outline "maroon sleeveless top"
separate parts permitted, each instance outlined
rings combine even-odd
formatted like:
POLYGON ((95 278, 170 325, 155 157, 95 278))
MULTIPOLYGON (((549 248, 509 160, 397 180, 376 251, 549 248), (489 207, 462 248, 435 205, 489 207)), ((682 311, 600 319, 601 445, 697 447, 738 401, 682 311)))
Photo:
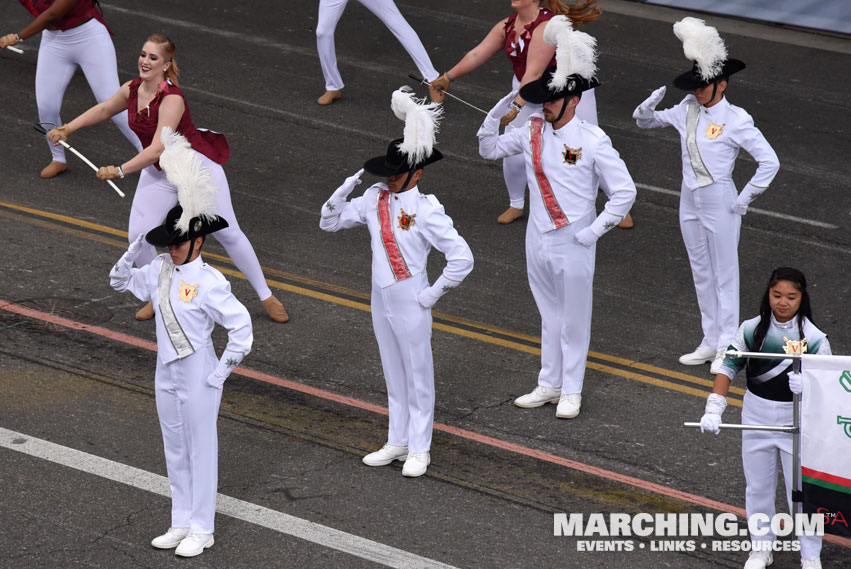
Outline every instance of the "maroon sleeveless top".
MULTIPOLYGON (((515 76, 521 81, 526 71, 526 66, 527 56, 534 29, 542 23, 551 19, 555 15, 549 10, 541 7, 538 17, 532 22, 525 27, 521 35, 522 43, 522 48, 518 40, 516 48, 513 44, 515 43, 515 36, 514 25, 518 15, 516 12, 509 17, 504 27, 505 37, 504 50, 512 64, 515 76)), ((556 65, 555 54, 547 67, 556 65)))
MULTIPOLYGON (((138 89, 142 81, 139 77, 130 82, 130 93, 128 101, 129 121, 129 126, 138 136, 144 148, 150 146, 156 133, 158 122, 159 108, 163 98, 168 95, 178 95, 183 98, 185 109, 177 128, 178 132, 187 138, 192 148, 218 164, 224 164, 229 159, 230 150, 225 135, 212 131, 196 128, 192 121, 185 95, 180 89, 169 81, 163 81, 154 98, 147 107, 138 110, 138 89)), ((160 169, 158 161, 155 166, 160 169)))
MULTIPOLYGON (((111 35, 113 33, 106 24, 100 11, 93 0, 79 0, 63 17, 50 23, 49 26, 64 31, 74 28, 84 23, 93 18, 102 23, 111 35)), ((37 17, 53 5, 55 0, 18 0, 33 16, 37 17)))

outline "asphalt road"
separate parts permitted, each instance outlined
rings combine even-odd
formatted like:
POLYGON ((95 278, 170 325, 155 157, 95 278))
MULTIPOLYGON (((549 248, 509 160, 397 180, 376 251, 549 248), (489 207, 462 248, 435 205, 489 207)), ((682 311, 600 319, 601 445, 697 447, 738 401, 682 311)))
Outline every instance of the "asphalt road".
MULTIPOLYGON (((69 171, 50 181, 37 176, 50 159, 46 145, 30 127, 37 118, 33 90, 38 40, 25 42, 25 54, 0 53, 0 455, 0 567, 438 567, 741 567, 745 553, 712 551, 712 539, 697 539, 694 552, 658 552, 652 538, 633 538, 634 551, 582 552, 579 538, 553 536, 553 513, 720 513, 745 507, 739 436, 728 431, 714 437, 683 429, 682 421, 699 420, 711 382, 707 367, 681 367, 676 358, 700 342, 699 315, 677 217, 680 169, 678 136, 671 130, 641 131, 629 117, 637 103, 688 67, 670 24, 689 13, 612 0, 600 2, 608 13, 587 28, 600 42, 598 116, 639 186, 635 230, 614 230, 598 243, 591 350, 579 418, 556 421, 553 406, 521 411, 510 402, 536 385, 540 322, 525 276, 524 220, 504 227, 494 221, 507 205, 500 166, 478 158, 475 133, 483 116, 449 99, 438 141, 447 159, 429 168, 420 188, 439 197, 474 252, 477 267, 460 288, 440 300, 435 312, 436 430, 428 475, 404 480, 398 466, 368 469, 359 458, 384 443, 386 394, 368 310, 370 256, 366 231, 325 234, 317 228, 321 204, 345 178, 402 132, 389 107, 390 93, 417 70, 391 34, 361 4, 351 1, 337 30, 337 53, 346 86, 343 99, 326 108, 314 104, 324 87, 315 48, 315 1, 231 3, 112 0, 103 7, 115 42, 122 82, 136 76, 136 52, 149 33, 164 32, 174 40, 195 124, 226 133, 233 152, 226 169, 238 218, 292 320, 283 326, 269 321, 248 284, 213 242, 204 257, 225 272, 254 319, 255 344, 242 372, 226 383, 219 426, 221 508, 212 550, 187 561, 147 545, 168 525, 169 499, 155 490, 166 472, 153 398, 154 326, 133 320, 138 303, 108 287, 108 270, 126 247, 126 227, 136 175, 119 183, 129 197, 120 199, 72 156, 69 171), (136 469, 131 485, 94 469, 92 456, 111 461, 113 473, 136 469), (314 523, 298 534, 299 522, 283 514, 314 523)), ((845 40, 714 17, 733 55, 749 64, 731 83, 729 100, 749 111, 780 157, 782 171, 743 221, 740 247, 742 318, 755 314, 769 271, 780 265, 797 266, 809 277, 816 321, 829 334, 835 354, 849 353, 847 264, 851 137, 846 77, 851 51, 845 40)), ((451 66, 509 11, 508 2, 398 2, 441 71, 451 66)), ((452 86, 458 95, 486 109, 507 92, 511 70, 501 56, 452 86)), ((99 165, 122 163, 133 151, 110 123, 75 134, 72 143, 99 165)), ((68 121, 95 102, 79 73, 64 98, 63 120, 68 121)), ((0 6, 0 34, 25 27, 30 15, 15 3, 0 6)), ((848 565, 849 548, 826 542, 822 557, 825 568, 848 565)), ((742 390, 734 391, 724 421, 738 422, 742 390)), ((756 163, 741 155, 735 180, 746 182, 756 163)), ((797 554, 779 553, 774 567, 798 567, 797 554)), ((433 253, 428 272, 436 278, 444 260, 433 253)), ((671 88, 662 106, 679 101, 671 88)))

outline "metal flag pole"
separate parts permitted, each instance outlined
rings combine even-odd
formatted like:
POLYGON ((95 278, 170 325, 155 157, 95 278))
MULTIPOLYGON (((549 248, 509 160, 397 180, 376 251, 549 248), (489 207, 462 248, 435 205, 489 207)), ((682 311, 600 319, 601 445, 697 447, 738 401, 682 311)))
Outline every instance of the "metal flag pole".
MULTIPOLYGON (((802 505, 800 455, 800 395, 793 393, 793 424, 789 426, 757 425, 721 424, 719 428, 735 430, 754 430, 787 432, 793 434, 793 450, 792 455, 793 465, 792 497, 793 505, 796 514, 802 505)), ((735 350, 727 350, 724 355, 735 358, 772 359, 792 360, 792 370, 800 374, 802 354, 776 354, 756 352, 746 352, 735 350)), ((691 428, 700 427, 700 422, 685 422, 682 426, 691 428)))
MULTIPOLYGON (((447 91, 442 90, 443 93, 464 104, 486 115, 489 112, 469 103, 447 91)), ((408 77, 422 84, 430 86, 430 82, 429 82, 424 79, 417 77, 412 74, 409 74, 408 77)))
MULTIPOLYGON (((98 171, 98 167, 96 166, 78 151, 63 140, 59 139, 59 143, 64 147, 76 155, 96 172, 98 171)), ((115 191, 120 197, 124 198, 125 194, 110 180, 105 180, 115 191)), ((39 132, 46 135, 47 131, 40 123, 34 124, 34 128, 39 132)))

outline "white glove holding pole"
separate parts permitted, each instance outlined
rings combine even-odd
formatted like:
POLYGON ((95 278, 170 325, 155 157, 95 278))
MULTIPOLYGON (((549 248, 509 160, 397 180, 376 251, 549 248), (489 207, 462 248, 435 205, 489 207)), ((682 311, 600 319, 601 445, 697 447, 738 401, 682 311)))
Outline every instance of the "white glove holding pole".
POLYGON ((653 118, 653 114, 657 105, 661 102, 666 92, 666 85, 654 90, 648 98, 637 107, 632 115, 634 119, 649 119, 653 118))
POLYGON ((418 294, 418 301, 422 307, 428 309, 432 308, 443 295, 460 285, 460 281, 454 281, 445 277, 442 274, 431 286, 424 289, 418 294))
POLYGON ((507 114, 512 108, 511 104, 517 95, 518 91, 512 91, 502 99, 490 110, 477 133, 477 137, 489 136, 499 133, 500 122, 501 118, 507 114))
POLYGON ((345 179, 344 183, 336 190, 322 208, 321 217, 333 217, 339 215, 342 208, 345 204, 348 197, 357 185, 361 184, 360 176, 364 173, 363 167, 355 174, 345 179))
POLYGON ((802 394, 803 386, 803 375, 799 372, 790 371, 788 374, 789 386, 790 389, 793 394, 802 394))
POLYGON ((720 431, 720 426, 722 421, 721 416, 727 405, 726 398, 716 393, 711 393, 707 398, 705 408, 705 412, 700 422, 700 426, 701 432, 711 432, 717 435, 720 431))
POLYGON ((590 247, 603 235, 616 226, 624 218, 611 213, 604 209, 598 216, 591 225, 577 232, 575 236, 577 242, 586 247, 590 247))
POLYGON ((110 276, 128 276, 135 260, 141 252, 144 244, 145 233, 141 233, 129 246, 127 250, 117 262, 111 271, 110 276))
POLYGON ((214 371, 208 376, 207 381, 208 385, 217 389, 222 389, 225 381, 231 373, 241 362, 244 356, 243 352, 237 352, 230 350, 225 350, 221 358, 214 371))

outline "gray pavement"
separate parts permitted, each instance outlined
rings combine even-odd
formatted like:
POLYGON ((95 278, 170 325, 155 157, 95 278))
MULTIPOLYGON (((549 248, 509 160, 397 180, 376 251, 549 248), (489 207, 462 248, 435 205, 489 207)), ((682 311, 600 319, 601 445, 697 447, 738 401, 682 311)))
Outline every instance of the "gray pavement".
MULTIPOLYGON (((220 493, 456 567, 740 567, 743 553, 655 552, 646 538, 630 552, 580 552, 576 537, 552 537, 553 512, 712 512, 716 510, 514 451, 512 444, 743 509, 745 503, 739 438, 729 431, 712 437, 680 428, 682 421, 699 419, 710 379, 707 368, 681 367, 676 357, 699 343, 699 316, 678 225, 679 141, 673 131, 640 131, 629 118, 636 104, 687 67, 670 24, 687 13, 610 0, 603 18, 586 29, 599 40, 601 88, 597 92, 599 119, 639 185, 635 230, 610 232, 598 245, 592 344, 580 418, 556 421, 553 407, 520 411, 510 401, 535 386, 539 319, 524 275, 523 221, 503 228, 494 221, 506 204, 500 166, 477 157, 475 135, 481 115, 449 100, 439 142, 447 160, 428 169, 420 187, 437 195, 474 251, 477 267, 461 287, 440 301, 435 316, 436 420, 449 428, 436 432, 428 475, 415 481, 402 478, 399 466, 367 469, 359 458, 384 442, 387 417, 369 410, 242 375, 227 380, 220 419, 220 493), (456 428, 502 441, 499 447, 447 432, 456 428)), ((196 124, 226 133, 233 152, 226 169, 238 218, 293 320, 283 326, 270 322, 245 279, 228 276, 254 318, 255 348, 244 364, 254 371, 383 407, 387 399, 368 312, 370 258, 365 230, 326 235, 318 229, 319 206, 341 182, 402 131, 389 109, 389 94, 417 70, 392 36, 362 5, 351 1, 337 31, 337 51, 346 86, 343 99, 324 109, 313 102, 324 89, 314 43, 316 2, 152 2, 111 1, 103 6, 115 40, 121 80, 133 78, 137 51, 148 33, 163 31, 176 41, 183 82, 196 124)), ((851 254, 848 230, 851 138, 844 76, 851 56, 830 38, 717 18, 732 55, 749 63, 732 81, 729 100, 751 112, 783 164, 771 188, 744 219, 740 246, 742 318, 754 313, 770 269, 780 265, 799 266, 810 279, 816 322, 829 334, 835 353, 848 353, 851 330, 845 319, 849 286, 842 269, 851 254)), ((36 119, 33 89, 37 42, 32 40, 23 56, 0 52, 0 241, 3 245, 0 300, 153 342, 154 326, 132 319, 139 303, 108 288, 107 273, 126 245, 124 235, 136 176, 119 182, 128 197, 122 201, 71 156, 69 171, 48 182, 36 176, 49 159, 46 146, 30 126, 36 119)), ((178 560, 147 545, 168 523, 169 503, 164 497, 0 447, 0 567, 376 567, 380 564, 220 514, 214 548, 194 560, 178 560)), ((0 314, 0 427, 158 474, 165 473, 152 390, 154 353, 95 333, 67 328, 1 309, 0 314)), ((509 10, 507 2, 399 2, 441 71, 453 64, 509 10)), ((452 86, 460 96, 487 109, 506 92, 510 79, 509 67, 501 56, 452 86)), ((117 164, 132 156, 128 143, 108 124, 75 134, 73 142, 97 164, 117 164)), ((77 75, 66 92, 62 119, 68 120, 94 103, 84 79, 77 75)), ((25 10, 8 2, 0 8, 0 28, 19 29, 29 21, 25 10)), ((847 566, 849 549, 826 543, 822 558, 825 567, 847 566)), ((208 262, 234 272, 217 243, 209 243, 208 262)), ((755 162, 742 155, 735 179, 746 182, 755 162)), ((780 553, 774 566, 798 567, 796 554, 780 553)), ((434 278, 443 264, 438 252, 428 267, 434 278)), ((724 420, 738 422, 740 408, 730 405, 724 420)), ((671 88, 662 105, 679 101, 671 88)))

